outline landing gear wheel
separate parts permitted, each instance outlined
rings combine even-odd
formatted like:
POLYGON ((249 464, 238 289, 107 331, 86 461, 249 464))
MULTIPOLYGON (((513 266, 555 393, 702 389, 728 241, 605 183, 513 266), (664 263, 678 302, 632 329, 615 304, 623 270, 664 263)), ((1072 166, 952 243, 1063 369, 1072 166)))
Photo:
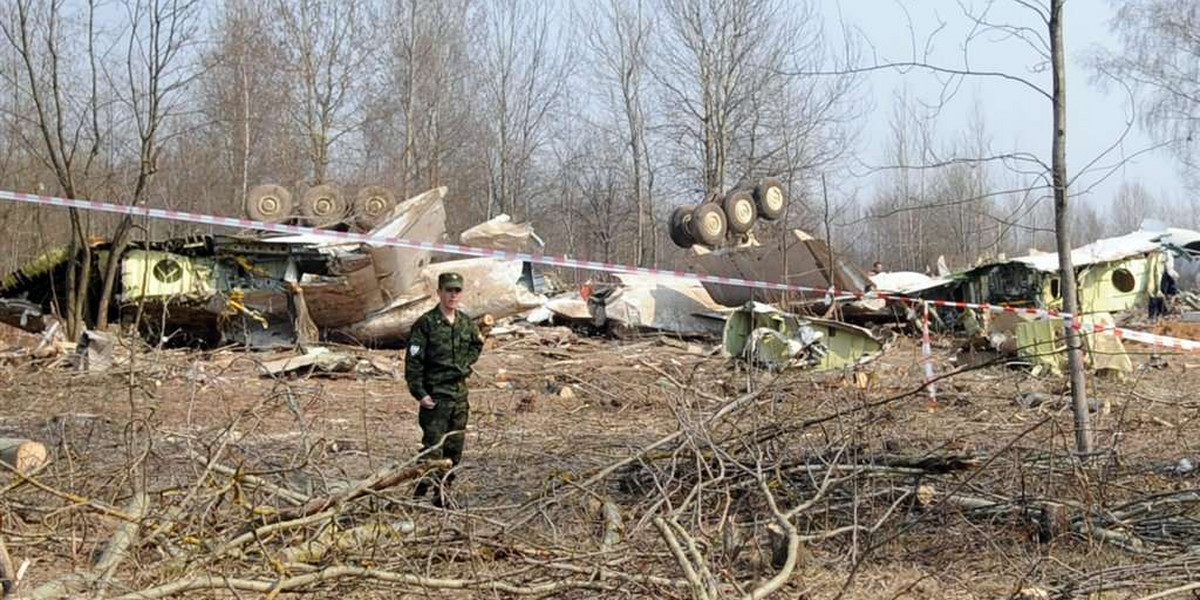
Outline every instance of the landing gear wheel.
POLYGON ((347 213, 348 205, 340 191, 333 185, 326 184, 316 186, 306 191, 300 206, 301 211, 309 226, 320 228, 336 225, 343 221, 347 213))
POLYGON ((777 179, 765 179, 754 189, 754 199, 758 209, 759 216, 766 220, 773 221, 783 217, 787 201, 784 189, 777 179))
POLYGON ((681 206, 674 209, 670 217, 669 224, 669 234, 672 241, 676 246, 686 249, 692 247, 696 241, 690 231, 690 222, 692 218, 692 207, 681 206))
POLYGON ((696 207, 693 211, 690 226, 694 239, 708 246, 715 247, 721 245, 725 238, 727 231, 727 225, 724 213, 719 205, 715 203, 706 203, 696 207))
POLYGON ((381 186, 368 186, 359 190, 354 200, 352 211, 354 223, 364 231, 368 231, 379 225, 390 215, 392 210, 396 205, 395 197, 388 188, 381 186))
POLYGON ((724 211, 728 227, 731 232, 741 234, 750 231, 757 220, 758 214, 752 194, 748 191, 738 190, 728 194, 721 203, 724 211))
POLYGON ((282 223, 292 216, 293 205, 291 193, 285 188, 279 185, 268 184, 256 186, 250 190, 244 201, 244 212, 249 219, 273 224, 282 223))

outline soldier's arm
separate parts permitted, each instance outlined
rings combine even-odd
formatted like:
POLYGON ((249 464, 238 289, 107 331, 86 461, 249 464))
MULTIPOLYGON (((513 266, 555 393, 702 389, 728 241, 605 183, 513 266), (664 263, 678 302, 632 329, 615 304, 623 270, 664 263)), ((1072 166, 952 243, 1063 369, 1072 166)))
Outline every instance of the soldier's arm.
POLYGON ((470 341, 468 346, 467 357, 467 371, 477 361, 483 349, 484 341, 482 334, 476 323, 470 319, 466 319, 466 323, 468 324, 470 341))
POLYGON ((424 386, 425 364, 424 358, 428 350, 428 332, 425 318, 420 318, 414 324, 410 335, 405 364, 405 378, 410 392, 415 399, 420 400, 428 395, 427 391, 424 386))

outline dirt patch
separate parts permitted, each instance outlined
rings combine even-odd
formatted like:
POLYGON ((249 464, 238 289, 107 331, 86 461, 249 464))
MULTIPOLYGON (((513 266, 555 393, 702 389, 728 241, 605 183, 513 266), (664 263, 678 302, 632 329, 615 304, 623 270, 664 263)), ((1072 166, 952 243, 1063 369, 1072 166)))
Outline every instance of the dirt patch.
POLYGON ((1161 335, 1193 340, 1200 340, 1200 323, 1170 322, 1165 322, 1152 325, 1151 332, 1161 335))

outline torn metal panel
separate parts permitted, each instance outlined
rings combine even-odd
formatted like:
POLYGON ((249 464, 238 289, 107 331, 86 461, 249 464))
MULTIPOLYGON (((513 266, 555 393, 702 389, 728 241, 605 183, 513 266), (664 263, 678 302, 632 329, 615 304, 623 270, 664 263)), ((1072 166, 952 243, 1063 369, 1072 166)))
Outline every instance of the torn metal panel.
MULTIPOLYGON (((726 248, 710 252, 694 254, 691 260, 693 271, 713 275, 756 280, 781 281, 794 285, 823 289, 831 287, 850 292, 864 292, 870 284, 869 276, 858 267, 832 254, 826 243, 798 230, 793 230, 784 239, 786 247, 781 250, 777 244, 726 248)), ((740 307, 752 301, 776 304, 800 304, 824 301, 824 294, 774 291, 705 282, 704 286, 714 301, 726 307, 740 307)))
POLYGON ((597 293, 587 302, 596 325, 601 326, 611 322, 630 329, 647 329, 670 332, 682 335, 716 335, 723 329, 720 321, 700 316, 706 314, 714 314, 722 308, 711 299, 703 285, 692 280, 670 277, 623 274, 616 276, 622 283, 607 293, 597 293))
POLYGON ((931 277, 918 272, 899 271, 880 273, 869 276, 874 286, 876 291, 910 295, 950 283, 948 279, 931 277))
MULTIPOLYGON (((344 254, 354 252, 365 246, 375 278, 373 283, 366 280, 362 274, 354 279, 355 287, 368 297, 368 305, 375 304, 372 298, 378 295, 380 301, 372 310, 378 310, 405 294, 413 284, 420 269, 431 262, 431 251, 403 248, 382 244, 337 241, 315 234, 302 234, 264 238, 267 243, 289 245, 311 245, 339 258, 344 254)), ((387 220, 366 234, 371 238, 386 239, 400 238, 413 241, 439 242, 444 238, 446 216, 443 200, 448 190, 444 186, 427 191, 402 202, 395 207, 387 220)))
POLYGON ((86 330, 81 337, 77 349, 76 364, 80 370, 94 373, 105 372, 113 366, 114 360, 113 354, 116 341, 107 333, 91 330, 86 330))
POLYGON ((318 347, 304 354, 262 363, 261 368, 264 376, 276 376, 288 373, 301 372, 315 374, 326 374, 352 372, 358 364, 358 358, 350 353, 330 351, 326 348, 318 347))
POLYGON ((533 238, 533 229, 531 223, 513 223, 510 216, 506 214, 501 214, 483 223, 478 224, 466 230, 460 236, 461 243, 466 245, 512 251, 522 251, 528 249, 533 238))
MULTIPOLYGON (((1003 354, 1014 355, 1022 361, 1030 364, 1035 370, 1061 374, 1066 365, 1066 347, 1064 337, 1064 323, 1062 319, 1039 319, 1031 315, 999 313, 991 316, 988 325, 988 338, 994 349, 1003 354)), ((1115 336, 1099 334, 1082 336, 1088 367, 1097 371, 1132 372, 1132 363, 1120 339, 1115 336)), ((1103 312, 1081 316, 1081 323, 1101 325, 1111 329, 1116 324, 1113 315, 1103 312)))
MULTIPOLYGON (((1154 250, 1144 254, 1081 266, 1076 269, 1080 313, 1119 312, 1147 304, 1150 298, 1158 295, 1161 277, 1166 265, 1164 251, 1154 250)), ((1063 305, 1058 272, 1032 268, 1021 260, 978 267, 957 277, 955 282, 941 289, 949 290, 951 299, 972 302, 1057 309, 1063 305)), ((927 292, 938 292, 939 288, 929 288, 918 295, 928 298, 935 297, 927 292)))
POLYGON ((188 257, 163 251, 143 250, 131 250, 126 252, 121 261, 121 284, 119 301, 130 302, 140 299, 172 297, 179 299, 205 300, 217 292, 217 272, 216 261, 206 258, 188 257))
MULTIPOLYGON (((1150 298, 1158 296, 1162 274, 1170 267, 1163 232, 1139 231, 1127 235, 1099 240, 1072 251, 1082 314, 1123 311, 1148 303, 1150 298)), ((962 301, 1057 309, 1062 306, 1057 253, 1034 253, 1027 256, 981 265, 953 277, 950 283, 918 290, 917 294, 928 299, 942 297, 962 301)), ((1191 239, 1181 235, 1180 240, 1191 239)))
POLYGON ((579 292, 574 292, 549 299, 544 305, 530 312, 527 318, 528 322, 538 324, 548 323, 556 317, 567 321, 590 322, 593 318, 588 301, 583 299, 579 292))
POLYGON ((790 367, 811 368, 818 371, 846 368, 872 360, 882 353, 884 346, 869 330, 837 321, 804 317, 784 312, 762 303, 750 303, 729 315, 724 329, 723 348, 727 356, 742 358, 775 369, 790 367))
MULTIPOLYGON (((1121 374, 1133 372, 1133 364, 1120 338, 1114 335, 1098 334, 1083 336, 1084 346, 1091 367, 1097 371, 1109 371, 1121 374)), ((1083 324, 1102 326, 1110 331, 1116 324, 1111 313, 1101 312, 1084 316, 1080 319, 1083 324)))
POLYGON ((362 320, 385 306, 377 289, 374 271, 370 266, 342 277, 330 277, 308 278, 300 284, 306 299, 308 310, 314 323, 321 329, 333 329, 349 325, 362 320))
POLYGON ((602 286, 584 299, 579 291, 552 298, 528 315, 527 320, 532 323, 567 322, 605 329, 650 330, 667 332, 688 336, 714 336, 720 334, 724 319, 720 312, 723 308, 715 303, 701 284, 693 280, 671 277, 622 274, 617 276, 620 284, 602 286))
POLYGON ((1062 373, 1062 369, 1065 363, 1065 345, 1062 334, 1063 323, 1061 319, 1020 319, 1014 325, 1013 330, 1018 357, 1031 363, 1036 369, 1040 366, 1057 375, 1062 373))
POLYGON ((395 345, 407 337, 412 325, 420 315, 437 305, 437 278, 443 272, 453 271, 461 274, 466 282, 460 301, 460 310, 473 317, 489 314, 498 319, 538 307, 546 302, 546 298, 533 290, 526 263, 492 258, 477 258, 436 263, 422 269, 416 282, 406 294, 394 300, 387 307, 361 321, 336 330, 335 335, 361 343, 375 345, 395 345))
POLYGON ((1165 252, 1153 251, 1140 256, 1129 257, 1118 261, 1095 264, 1080 271, 1077 276, 1079 293, 1079 302, 1082 313, 1106 312, 1119 312, 1146 305, 1151 297, 1160 296, 1160 285, 1165 267, 1165 252))
POLYGON ((22 292, 22 288, 62 267, 70 258, 70 246, 61 246, 47 250, 33 260, 25 264, 15 271, 0 278, 0 295, 9 296, 22 292))
MULTIPOLYGON (((1117 261, 1161 250, 1161 244, 1157 241, 1160 235, 1154 232, 1138 231, 1123 236, 1101 239, 1071 251, 1072 264, 1076 268, 1117 261)), ((1027 256, 1014 258, 1012 262, 1022 263, 1033 269, 1048 273, 1053 273, 1059 270, 1058 254, 1050 252, 1034 252, 1027 256)))
MULTIPOLYGON (((371 237, 384 239, 399 238, 414 241, 439 242, 444 237, 446 216, 443 200, 448 188, 439 187, 407 200, 396 207, 393 218, 370 232, 371 237)), ((430 263, 430 252, 426 250, 416 250, 378 244, 367 244, 384 302, 389 302, 407 293, 413 285, 420 270, 430 263)))
POLYGON ((12 299, 0 298, 0 322, 23 330, 32 333, 40 333, 57 320, 44 312, 41 306, 23 299, 12 299))

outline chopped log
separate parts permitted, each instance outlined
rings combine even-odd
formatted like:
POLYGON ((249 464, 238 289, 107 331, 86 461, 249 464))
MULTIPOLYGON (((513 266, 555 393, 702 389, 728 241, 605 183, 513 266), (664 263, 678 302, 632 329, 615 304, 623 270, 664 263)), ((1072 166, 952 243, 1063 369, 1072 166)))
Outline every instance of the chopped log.
POLYGON ((0 460, 13 467, 18 472, 22 474, 31 473, 39 469, 48 462, 48 452, 43 444, 26 439, 16 438, 0 438, 0 460))

